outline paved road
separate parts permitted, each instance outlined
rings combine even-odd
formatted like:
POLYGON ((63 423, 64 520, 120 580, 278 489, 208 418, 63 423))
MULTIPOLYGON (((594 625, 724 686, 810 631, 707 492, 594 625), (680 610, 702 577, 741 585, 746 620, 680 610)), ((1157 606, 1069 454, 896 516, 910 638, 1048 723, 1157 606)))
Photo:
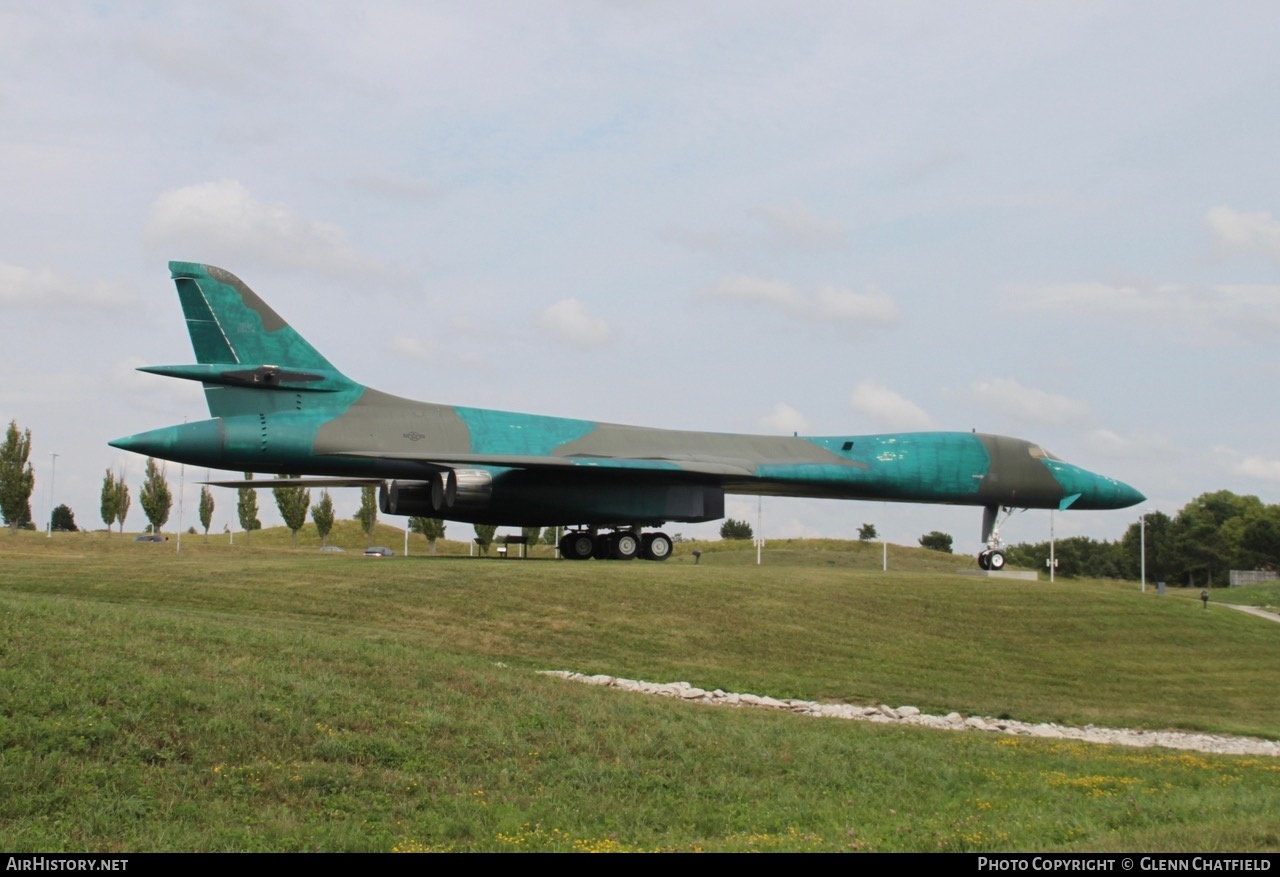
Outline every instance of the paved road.
POLYGON ((1274 622, 1280 623, 1280 614, 1273 613, 1253 606, 1241 605, 1222 603, 1218 603, 1218 605, 1244 612, 1261 617, 1274 622))

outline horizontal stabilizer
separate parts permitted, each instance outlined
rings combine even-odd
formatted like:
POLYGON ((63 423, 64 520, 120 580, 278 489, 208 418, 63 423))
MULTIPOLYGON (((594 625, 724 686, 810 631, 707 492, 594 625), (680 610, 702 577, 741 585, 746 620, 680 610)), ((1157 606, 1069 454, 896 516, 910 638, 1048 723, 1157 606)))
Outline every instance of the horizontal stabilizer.
POLYGON ((261 389, 318 392, 332 392, 351 388, 351 382, 338 372, 326 370, 305 370, 288 369, 273 365, 248 366, 240 364, 195 364, 139 367, 139 371, 163 376, 196 381, 209 385, 256 388, 261 389))

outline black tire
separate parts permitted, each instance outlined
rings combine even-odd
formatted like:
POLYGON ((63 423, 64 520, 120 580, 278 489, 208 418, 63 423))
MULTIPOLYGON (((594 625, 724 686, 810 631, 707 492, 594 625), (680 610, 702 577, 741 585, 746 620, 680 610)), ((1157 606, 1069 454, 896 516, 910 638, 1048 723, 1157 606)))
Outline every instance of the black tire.
POLYGON ((559 547, 563 558, 574 560, 585 560, 592 556, 594 549, 594 541, 588 533, 571 533, 566 535, 560 540, 559 547))
POLYGON ((653 533, 642 536, 642 553, 645 559, 656 561, 666 561, 673 552, 673 542, 665 533, 653 533))
POLYGON ((986 570, 990 570, 990 552, 983 550, 978 556, 978 563, 981 569, 986 570))
POLYGON ((639 552, 641 544, 640 540, 634 532, 622 531, 612 534, 609 539, 610 553, 614 559, 625 560, 630 560, 635 558, 639 552))

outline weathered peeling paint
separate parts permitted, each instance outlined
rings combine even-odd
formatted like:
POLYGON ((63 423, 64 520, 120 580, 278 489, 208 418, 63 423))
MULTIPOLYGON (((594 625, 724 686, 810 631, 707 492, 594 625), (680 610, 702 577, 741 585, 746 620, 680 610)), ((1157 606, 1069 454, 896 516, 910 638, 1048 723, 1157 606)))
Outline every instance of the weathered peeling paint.
POLYGON ((1023 439, 962 432, 902 433, 857 436, 781 437, 658 429, 419 402, 379 392, 346 378, 235 275, 209 266, 170 262, 198 365, 155 367, 156 372, 203 382, 213 420, 156 430, 111 442, 115 446, 165 459, 224 469, 269 473, 287 471, 328 476, 421 479, 457 466, 482 469, 492 476, 493 508, 460 520, 528 525, 568 522, 611 524, 712 519, 723 516, 723 493, 733 493, 1055 508, 1074 495, 1072 509, 1122 508, 1144 499, 1129 486, 1063 462, 1023 439))

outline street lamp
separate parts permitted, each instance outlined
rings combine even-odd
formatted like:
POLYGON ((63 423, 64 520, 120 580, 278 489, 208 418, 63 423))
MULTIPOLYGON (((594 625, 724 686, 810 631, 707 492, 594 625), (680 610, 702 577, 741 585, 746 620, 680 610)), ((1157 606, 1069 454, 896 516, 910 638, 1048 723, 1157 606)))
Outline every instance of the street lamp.
POLYGON ((1145 593, 1145 584, 1146 580, 1145 575, 1146 566, 1145 549, 1145 515, 1152 510, 1144 508, 1140 515, 1140 563, 1141 593, 1145 593))
POLYGON ((49 503, 50 507, 47 534, 47 538, 51 538, 52 533, 53 513, 54 482, 56 477, 56 463, 57 453, 51 453, 52 463, 52 468, 50 480, 49 497, 49 503))

